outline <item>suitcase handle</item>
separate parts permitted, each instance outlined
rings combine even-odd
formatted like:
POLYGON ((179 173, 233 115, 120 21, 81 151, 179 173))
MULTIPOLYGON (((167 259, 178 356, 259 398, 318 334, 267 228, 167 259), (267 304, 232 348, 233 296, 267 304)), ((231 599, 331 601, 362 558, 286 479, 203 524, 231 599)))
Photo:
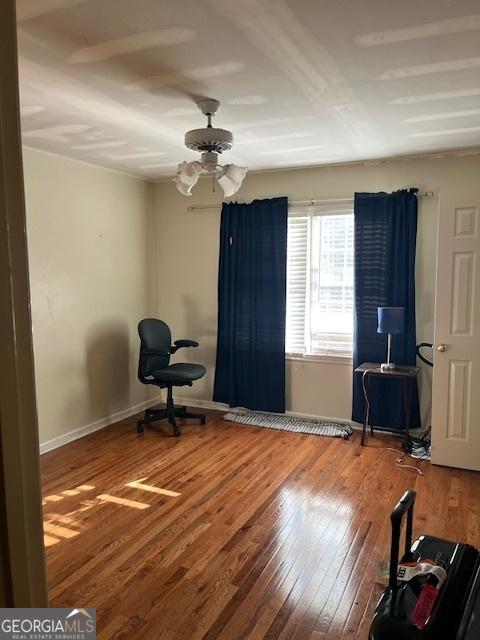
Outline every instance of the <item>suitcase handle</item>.
POLYGON ((407 521, 405 537, 405 550, 404 559, 411 560, 413 556, 411 552, 413 525, 413 509, 416 496, 416 492, 408 489, 404 494, 393 510, 391 516, 392 534, 389 577, 389 588, 395 593, 398 588, 398 582, 397 577, 398 571, 400 539, 402 524, 404 516, 407 515, 407 521))

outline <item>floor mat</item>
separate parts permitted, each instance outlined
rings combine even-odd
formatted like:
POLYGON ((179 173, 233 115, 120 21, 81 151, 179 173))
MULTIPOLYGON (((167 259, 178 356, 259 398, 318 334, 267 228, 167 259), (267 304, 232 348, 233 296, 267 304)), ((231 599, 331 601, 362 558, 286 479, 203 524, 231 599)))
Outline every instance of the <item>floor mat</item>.
POLYGON ((347 424, 339 422, 294 417, 284 415, 253 411, 246 411, 244 412, 229 412, 223 416, 224 420, 251 426, 317 435, 333 437, 348 438, 353 432, 352 427, 347 424))

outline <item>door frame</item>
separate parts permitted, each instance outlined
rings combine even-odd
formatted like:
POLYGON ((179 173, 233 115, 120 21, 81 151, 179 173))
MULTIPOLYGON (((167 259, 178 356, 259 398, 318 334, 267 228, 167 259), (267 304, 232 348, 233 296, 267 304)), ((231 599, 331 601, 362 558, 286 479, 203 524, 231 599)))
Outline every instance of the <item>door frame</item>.
POLYGON ((0 5, 0 309, 0 473, 0 607, 44 607, 48 605, 43 536, 38 432, 34 376, 28 262, 19 109, 17 43, 15 0, 1 0, 0 5))

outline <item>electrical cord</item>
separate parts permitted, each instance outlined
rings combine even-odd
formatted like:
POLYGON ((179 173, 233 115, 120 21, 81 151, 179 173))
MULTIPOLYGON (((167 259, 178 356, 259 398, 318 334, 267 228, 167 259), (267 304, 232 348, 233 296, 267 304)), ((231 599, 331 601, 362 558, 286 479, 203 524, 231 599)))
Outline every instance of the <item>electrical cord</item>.
MULTIPOLYGON (((362 375, 362 384, 366 408, 365 407, 366 415, 366 424, 369 425, 370 411, 371 404, 368 395, 366 380, 366 376, 371 372, 376 370, 376 368, 365 369, 362 375)), ((430 434, 431 430, 430 426, 418 442, 417 446, 424 449, 424 455, 415 458, 419 461, 430 458, 428 451, 430 446, 430 434)), ((423 472, 417 465, 403 464, 403 460, 411 453, 411 448, 409 447, 410 451, 404 453, 394 461, 398 467, 415 470, 419 475, 424 476, 423 472)), ((385 447, 382 449, 398 454, 401 450, 385 447)))
MULTIPOLYGON (((395 460, 395 464, 400 467, 403 468, 415 470, 419 475, 423 476, 424 474, 422 470, 416 465, 402 464, 406 456, 410 454, 406 452, 399 457, 395 460)), ((390 451, 398 454, 400 450, 388 447, 381 448, 386 451, 390 451)), ((419 461, 422 459, 418 459, 419 461)))
POLYGON ((405 457, 409 455, 408 453, 404 453, 404 454, 395 460, 395 464, 400 467, 403 468, 415 470, 419 475, 423 476, 424 474, 423 472, 417 465, 413 464, 403 464, 403 459, 404 461, 405 457))

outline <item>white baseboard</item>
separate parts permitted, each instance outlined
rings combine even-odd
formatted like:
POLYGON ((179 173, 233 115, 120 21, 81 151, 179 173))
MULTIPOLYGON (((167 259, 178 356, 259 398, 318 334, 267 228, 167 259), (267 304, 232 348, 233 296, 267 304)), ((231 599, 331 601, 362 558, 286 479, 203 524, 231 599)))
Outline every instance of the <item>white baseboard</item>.
POLYGON ((352 426, 355 424, 350 420, 342 418, 328 416, 304 413, 293 411, 287 411, 284 413, 288 416, 308 419, 317 420, 327 421, 345 424, 352 426))
POLYGON ((195 398, 190 398, 182 396, 176 395, 174 397, 175 404, 208 409, 220 411, 226 411, 230 410, 229 405, 213 401, 206 400, 195 398))
MULTIPOLYGON (((195 407, 227 412, 240 412, 245 409, 239 407, 235 408, 230 408, 227 404, 206 400, 179 396, 175 396, 175 404, 181 404, 190 407, 195 407)), ((305 413, 294 411, 286 411, 285 415, 293 417, 341 423, 351 426, 354 430, 363 430, 363 425, 348 419, 322 415, 305 413)), ((402 437, 404 437, 404 431, 389 431, 387 434, 402 437)), ((373 426, 374 430, 382 432, 382 427, 373 426)), ((368 433, 370 428, 369 426, 368 433)))
MULTIPOLYGON (((175 404, 181 404, 192 407, 196 407, 222 411, 242 411, 242 408, 230 408, 227 404, 211 401, 193 398, 175 396, 175 404)), ((328 416, 304 413, 293 411, 286 411, 285 415, 293 417, 338 422, 343 424, 347 424, 354 427, 358 425, 350 420, 346 419, 328 416)))
MULTIPOLYGON (((114 423, 129 417, 139 412, 162 402, 161 396, 157 396, 146 401, 114 414, 73 430, 40 444, 40 454, 48 452, 106 427, 114 423)), ((191 407, 195 407, 221 411, 235 411, 238 409, 231 409, 227 404, 195 398, 191 398, 179 396, 175 396, 175 404, 182 404, 191 407)), ((353 423, 349 420, 320 415, 310 414, 292 411, 286 411, 286 415, 296 417, 339 422, 348 424, 354 427, 358 427, 357 423, 353 423)))
POLYGON ((139 412, 162 402, 161 396, 157 396, 143 402, 89 424, 70 431, 40 444, 40 454, 45 453, 97 431, 102 429, 114 423, 129 417, 139 412))

